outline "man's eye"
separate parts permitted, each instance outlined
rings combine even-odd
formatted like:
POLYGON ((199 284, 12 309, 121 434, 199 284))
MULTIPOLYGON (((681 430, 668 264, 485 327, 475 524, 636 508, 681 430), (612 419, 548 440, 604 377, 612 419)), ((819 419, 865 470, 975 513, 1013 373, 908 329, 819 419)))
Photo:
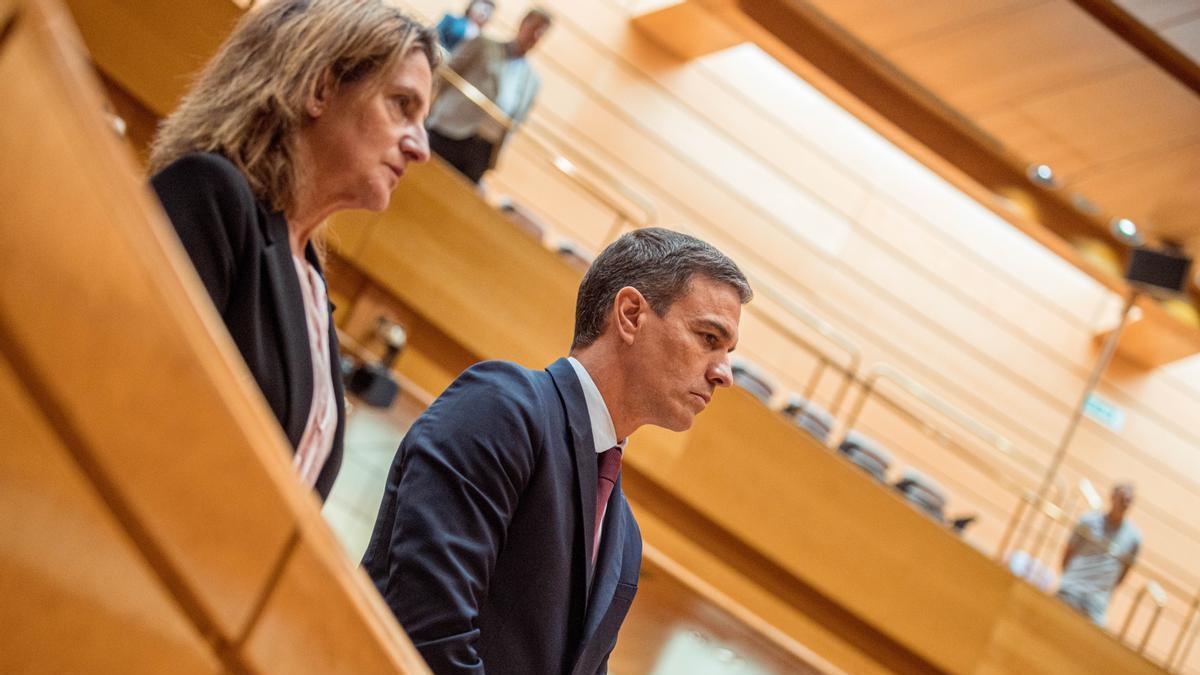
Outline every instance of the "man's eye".
POLYGON ((718 343, 718 339, 716 335, 709 333, 704 336, 706 341, 710 347, 716 347, 718 343))

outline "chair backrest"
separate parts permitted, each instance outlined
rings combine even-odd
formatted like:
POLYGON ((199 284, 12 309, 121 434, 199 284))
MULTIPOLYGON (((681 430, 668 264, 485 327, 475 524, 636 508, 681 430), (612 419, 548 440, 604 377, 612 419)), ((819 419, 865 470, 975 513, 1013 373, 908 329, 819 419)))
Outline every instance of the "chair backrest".
POLYGON ((733 382, 740 387, 752 393, 764 403, 769 404, 775 392, 776 388, 770 377, 755 365, 744 359, 735 359, 732 365, 733 382))
POLYGON ((839 446, 838 450, 851 461, 881 481, 886 481, 886 473, 892 462, 892 456, 880 443, 856 430, 849 430, 839 446))
POLYGON ((946 492, 937 482, 928 476, 908 466, 904 471, 900 480, 895 484, 895 488, 903 494, 907 500, 939 521, 943 519, 943 511, 946 501, 946 492))
POLYGON ((834 423, 833 416, 824 408, 818 404, 806 399, 798 393, 790 393, 782 413, 800 427, 808 432, 823 443, 826 441, 834 423))

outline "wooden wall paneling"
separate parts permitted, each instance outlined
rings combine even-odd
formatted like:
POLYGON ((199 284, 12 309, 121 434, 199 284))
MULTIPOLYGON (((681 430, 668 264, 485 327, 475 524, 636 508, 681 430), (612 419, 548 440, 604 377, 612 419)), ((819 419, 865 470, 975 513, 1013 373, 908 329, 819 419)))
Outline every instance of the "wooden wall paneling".
POLYGON ((950 105, 968 114, 992 111, 1017 100, 1117 69, 1131 67, 1143 61, 1143 57, 1079 8, 1068 2, 1046 2, 994 17, 985 23, 976 24, 884 51, 884 55, 906 73, 933 91, 941 93, 950 105), (954 59, 940 58, 944 54, 955 54, 954 59), (1072 26, 1072 31, 1062 31, 1064 25, 1072 26))
POLYGON ((500 214, 474 195, 474 190, 451 169, 441 164, 417 167, 395 192, 403 207, 390 207, 384 222, 405 236, 389 235, 385 228, 376 228, 358 255, 350 260, 370 272, 383 287, 423 315, 464 348, 483 358, 508 358, 532 367, 542 367, 568 350, 573 326, 573 299, 579 273, 555 263, 556 255, 519 231, 500 214), (470 313, 466 299, 504 309, 469 331, 454 324, 456 320, 470 313), (508 283, 477 288, 470 281, 482 274, 494 274, 508 283), (539 344, 512 332, 512 326, 522 326, 522 333, 557 336, 554 340, 539 344), (514 260, 522 262, 519 270, 508 266, 514 260), (547 349, 551 341, 559 347, 547 349))
POLYGON ((148 0, 132 5, 115 0, 66 0, 93 58, 123 87, 160 114, 172 110, 191 80, 229 33, 242 12, 235 3, 225 0, 209 0, 181 5, 170 0, 148 0), (143 58, 146 53, 153 53, 155 58, 143 58), (130 49, 130 45, 139 45, 139 49, 130 49))
MULTIPOLYGON (((1102 74, 1089 80, 1020 102, 1019 107, 1032 123, 1058 137, 1070 137, 1080 152, 1098 164, 1158 151, 1200 138, 1200 100, 1195 93, 1150 63, 1140 63, 1133 67, 1102 74), (1096 100, 1106 101, 1105 107, 1094 106, 1096 100)), ((1064 170, 1062 177, 1069 182, 1073 174, 1064 170)))
POLYGON ((502 184, 506 193, 511 194, 522 209, 534 211, 540 219, 559 236, 565 236, 596 255, 607 242, 603 240, 614 225, 617 215, 611 206, 587 193, 584 188, 551 165, 549 160, 519 134, 508 143, 497 170, 488 175, 486 182, 490 187, 502 184))
MULTIPOLYGON (((1073 177, 1068 186, 1089 196, 1106 211, 1115 215, 1126 216, 1126 210, 1122 206, 1132 198, 1143 197, 1166 192, 1178 194, 1181 205, 1194 205, 1195 177, 1200 171, 1200 141, 1192 141, 1145 157, 1132 157, 1118 163, 1096 166, 1073 177), (1163 186, 1172 186, 1165 190, 1163 186)), ((1178 220, 1172 200, 1153 200, 1141 214, 1130 214, 1129 217, 1140 217, 1152 227, 1159 225, 1168 232, 1179 228, 1178 220)))
POLYGON ((842 25, 853 25, 855 36, 877 50, 893 48, 933 35, 938 35, 958 30, 973 23, 993 21, 998 17, 1034 4, 1043 0, 985 0, 980 2, 962 3, 951 0, 905 0, 882 3, 865 0, 819 0, 813 4, 830 19, 842 25))
MULTIPOLYGON (((427 318, 396 298, 393 294, 382 289, 377 281, 370 279, 360 288, 351 312, 347 314, 340 328, 359 346, 370 352, 375 360, 383 357, 387 349, 376 333, 377 319, 382 316, 401 324, 407 332, 408 343, 396 362, 394 370, 426 392, 435 395, 440 393, 464 370, 481 358, 462 347, 431 323, 427 318)), ((351 266, 349 262, 338 259, 339 266, 351 266)))
POLYGON ((980 270, 1014 283, 1027 297, 1090 328, 1093 307, 1107 294, 1106 289, 970 199, 903 152, 758 49, 750 46, 711 57, 692 67, 705 68, 739 94, 763 102, 760 107, 776 125, 793 124, 794 131, 821 145, 828 157, 870 181, 876 199, 922 223, 936 237, 972 256, 979 263, 980 270), (1037 274, 1032 276, 1025 271, 1036 264, 1037 274), (791 120, 812 120, 812 124, 796 124, 791 120), (755 73, 754 77, 739 76, 744 70, 755 73))
POLYGON ((1035 125, 1019 106, 1014 105, 975 117, 975 121, 982 129, 1017 156, 1028 159, 1032 163, 1043 163, 1049 165, 1058 177, 1069 176, 1089 166, 1093 160, 1082 155, 1072 140, 1055 135, 1041 126, 1035 125))
POLYGON ((25 390, 4 354, 0 354, 0 428, 4 428, 5 450, 0 456, 0 588, 5 601, 0 606, 0 671, 15 672, 224 673, 221 660, 164 585, 157 571, 150 566, 82 469, 60 432, 25 390))
MULTIPOLYGON (((928 433, 916 422, 875 399, 866 405, 854 428, 876 440, 893 454, 893 462, 889 475, 889 482, 898 481, 904 469, 910 467, 930 476, 947 488, 948 511, 965 510, 955 502, 964 502, 975 508, 989 510, 991 518, 1005 520, 1017 504, 1019 486, 1030 491, 1036 478, 1028 471, 1021 470, 999 453, 962 432, 951 423, 931 422, 932 428, 957 438, 965 448, 955 448, 938 441, 936 432, 928 433)), ((917 410, 921 406, 905 402, 917 410)))
MULTIPOLYGON (((1074 365, 1076 373, 1086 373, 1092 364, 1091 354, 1094 335, 1090 327, 1074 320, 1066 313, 1054 310, 1023 291, 1021 283, 987 269, 982 261, 933 233, 929 224, 877 198, 872 198, 856 224, 858 233, 871 235, 872 242, 905 262, 918 274, 923 274, 936 283, 989 309, 998 327, 1018 337, 1068 366, 1074 365)), ((1038 267, 1031 266, 1024 283, 1038 283, 1045 278, 1038 267)))
POLYGON ((88 456, 93 480, 102 481, 149 539, 141 543, 154 549, 178 574, 196 607, 225 636, 239 635, 288 538, 294 519, 275 494, 276 481, 291 480, 282 434, 254 391, 222 389, 217 383, 250 379, 182 250, 141 183, 128 151, 100 118, 101 97, 64 20, 28 14, 26 28, 13 35, 0 63, 0 81, 5 83, 8 123, 0 129, 0 146, 10 149, 0 167, 0 192, 7 235, 22 246, 0 249, 0 331, 17 366, 77 435, 88 456), (239 497, 214 501, 194 487, 199 476, 222 476, 219 493, 239 497), (253 429, 254 441, 229 442, 229 428, 253 429), (130 411, 148 411, 136 426, 127 423, 130 411), (92 157, 93 163, 63 162, 67 157, 92 157), (170 270, 168 278, 152 277, 151 270, 170 270), (148 376, 170 372, 170 383, 148 376))

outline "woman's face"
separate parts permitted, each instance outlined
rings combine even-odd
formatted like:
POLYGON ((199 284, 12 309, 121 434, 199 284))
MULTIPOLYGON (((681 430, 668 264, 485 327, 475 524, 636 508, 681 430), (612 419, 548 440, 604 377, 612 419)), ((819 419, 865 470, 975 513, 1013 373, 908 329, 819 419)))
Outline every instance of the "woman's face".
POLYGON ((428 162, 430 153, 424 122, 429 112, 432 77, 428 60, 420 49, 414 49, 396 65, 378 75, 378 79, 368 78, 313 97, 308 111, 313 120, 299 133, 307 151, 303 154, 310 165, 301 169, 312 192, 311 203, 335 210, 354 208, 380 211, 387 207, 391 194, 410 163, 428 162))

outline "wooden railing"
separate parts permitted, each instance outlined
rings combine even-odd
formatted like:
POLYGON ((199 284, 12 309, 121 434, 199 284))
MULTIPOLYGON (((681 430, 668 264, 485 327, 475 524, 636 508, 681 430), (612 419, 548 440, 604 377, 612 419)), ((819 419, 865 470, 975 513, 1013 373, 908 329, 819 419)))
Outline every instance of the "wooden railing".
POLYGON ((0 529, 0 672, 164 672, 420 673, 429 672, 364 574, 347 559, 321 517, 315 498, 293 476, 288 445, 128 151, 102 116, 102 97, 69 16, 54 0, 4 0, 0 5, 0 93, 6 102, 0 137, 0 311, 0 529))

